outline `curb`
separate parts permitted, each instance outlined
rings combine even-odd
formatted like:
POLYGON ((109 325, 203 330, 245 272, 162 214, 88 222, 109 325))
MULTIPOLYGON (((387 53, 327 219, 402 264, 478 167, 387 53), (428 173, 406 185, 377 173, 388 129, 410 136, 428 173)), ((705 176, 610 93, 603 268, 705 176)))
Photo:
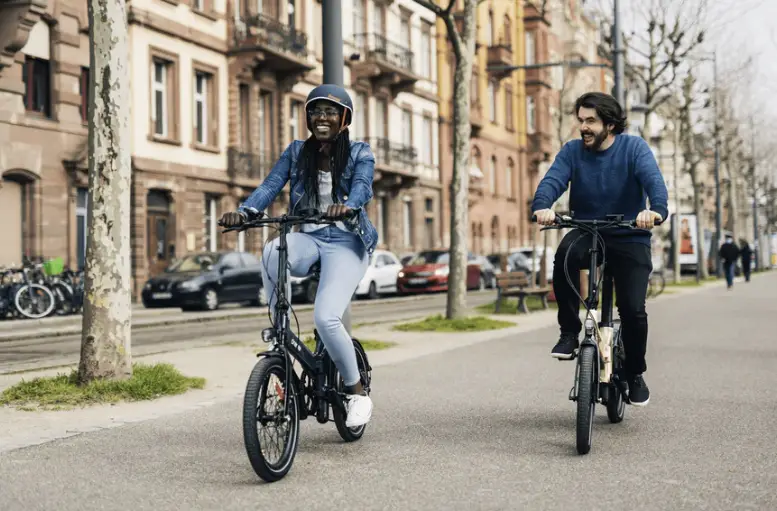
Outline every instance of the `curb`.
MULTIPOLYGON (((267 315, 267 307, 260 307, 240 308, 230 313, 214 315, 206 313, 193 313, 197 314, 204 314, 190 317, 152 318, 133 320, 131 326, 133 330, 163 326, 193 323, 206 323, 239 319, 245 319, 267 315)), ((82 333, 81 321, 73 319, 77 324, 58 327, 54 325, 47 328, 35 329, 27 329, 21 332, 17 331, 0 332, 0 343, 42 338, 60 337, 82 333)), ((412 302, 427 299, 439 295, 435 293, 399 297, 381 298, 374 300, 352 301, 352 307, 368 307, 396 303, 412 302)), ((293 307, 295 312, 313 310, 313 304, 301 304, 293 307)), ((40 325, 48 326, 46 319, 30 320, 35 321, 40 325)), ((64 317, 60 322, 65 322, 64 317)))

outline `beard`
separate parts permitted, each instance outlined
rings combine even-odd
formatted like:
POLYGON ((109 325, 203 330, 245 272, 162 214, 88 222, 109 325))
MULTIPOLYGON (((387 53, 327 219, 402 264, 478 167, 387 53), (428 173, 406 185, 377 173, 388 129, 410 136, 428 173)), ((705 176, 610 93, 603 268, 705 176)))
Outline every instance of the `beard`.
POLYGON ((583 137, 584 147, 585 149, 591 151, 598 151, 602 144, 609 134, 608 128, 604 127, 602 131, 597 134, 591 133, 585 133, 587 134, 593 135, 593 140, 589 144, 583 137))

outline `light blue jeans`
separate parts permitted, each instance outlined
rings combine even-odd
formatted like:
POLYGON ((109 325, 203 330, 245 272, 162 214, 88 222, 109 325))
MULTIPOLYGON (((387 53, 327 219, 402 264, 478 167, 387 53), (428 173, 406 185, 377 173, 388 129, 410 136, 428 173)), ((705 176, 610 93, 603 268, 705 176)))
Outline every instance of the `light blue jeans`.
MULTIPOLYGON (((342 317, 359 283, 366 272, 369 258, 361 239, 356 235, 333 225, 329 225, 309 233, 296 232, 287 235, 288 257, 288 269, 293 277, 303 277, 308 274, 310 267, 320 259, 321 264, 320 279, 314 306, 314 323, 323 343, 347 386, 355 385, 360 379, 355 351, 350 337, 342 323, 342 317)), ((275 290, 278 279, 279 238, 266 245, 263 254, 263 280, 270 307, 273 312, 277 299, 275 290)), ((291 300, 291 283, 289 282, 286 292, 287 299, 291 300)))

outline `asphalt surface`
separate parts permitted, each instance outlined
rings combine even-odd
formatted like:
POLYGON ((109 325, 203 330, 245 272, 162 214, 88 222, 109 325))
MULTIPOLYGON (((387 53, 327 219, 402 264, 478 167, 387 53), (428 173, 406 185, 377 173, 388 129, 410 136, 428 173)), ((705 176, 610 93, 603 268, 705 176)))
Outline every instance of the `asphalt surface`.
MULTIPOLYGON (((207 322, 196 322, 152 327, 132 328, 132 354, 140 355, 183 348, 245 341, 258 338, 262 329, 270 326, 266 306, 261 313, 248 318, 236 318, 207 322)), ((80 355, 81 333, 69 335, 44 337, 0 342, 0 374, 30 369, 77 363, 80 355)), ((395 321, 445 312, 446 294, 432 294, 418 299, 391 299, 375 301, 355 301, 352 306, 352 325, 363 323, 395 321)), ((474 307, 495 300, 495 291, 469 292, 467 300, 469 305, 474 307)), ((296 312, 300 332, 310 332, 313 328, 313 312, 310 307, 296 312)), ((181 313, 176 309, 169 312, 173 316, 181 313)))
POLYGON ((777 275, 767 275, 729 291, 720 287, 649 304, 650 338, 646 379, 653 393, 648 408, 627 408, 625 422, 612 426, 598 407, 592 450, 587 456, 577 456, 574 446, 574 404, 567 399, 575 364, 554 360, 548 355, 558 329, 547 328, 515 338, 504 338, 376 369, 373 374, 375 413, 363 440, 343 445, 333 425, 320 426, 311 419, 303 424, 299 451, 290 475, 276 484, 261 483, 251 470, 243 447, 240 399, 181 414, 5 453, 0 460, 0 510, 183 509, 236 510, 267 509, 506 510, 697 509, 777 509, 777 398, 775 290, 777 275))

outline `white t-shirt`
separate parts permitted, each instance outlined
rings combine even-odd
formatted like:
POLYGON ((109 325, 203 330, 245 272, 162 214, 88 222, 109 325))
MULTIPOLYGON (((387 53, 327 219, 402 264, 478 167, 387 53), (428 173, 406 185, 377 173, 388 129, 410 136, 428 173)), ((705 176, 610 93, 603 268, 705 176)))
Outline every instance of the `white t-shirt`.
MULTIPOLYGON (((319 170, 318 174, 319 190, 319 205, 318 209, 322 214, 325 213, 330 205, 334 204, 332 197, 332 189, 333 185, 331 172, 327 172, 319 170)), ((310 232, 318 230, 330 224, 320 224, 308 223, 301 226, 302 232, 310 232)), ((338 221, 335 225, 343 230, 347 230, 342 221, 338 221)))

